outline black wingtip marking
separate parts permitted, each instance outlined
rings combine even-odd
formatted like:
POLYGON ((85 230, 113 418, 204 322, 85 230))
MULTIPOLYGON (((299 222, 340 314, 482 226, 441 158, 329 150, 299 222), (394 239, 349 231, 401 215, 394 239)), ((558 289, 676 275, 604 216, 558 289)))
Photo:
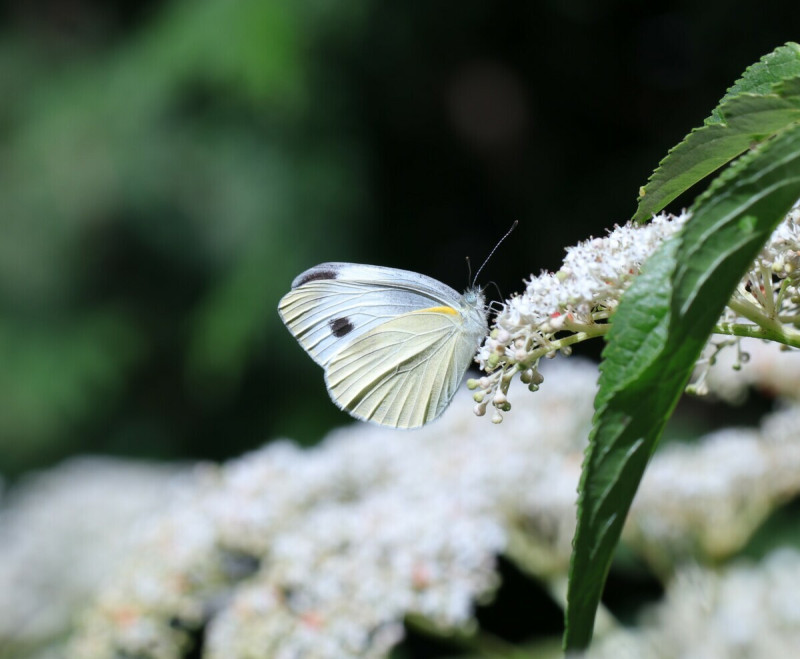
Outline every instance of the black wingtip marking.
POLYGON ((329 325, 332 332, 337 338, 341 338, 349 333, 355 328, 348 318, 344 317, 333 319, 329 320, 329 325))
POLYGON ((315 270, 303 276, 296 281, 295 287, 301 286, 309 282, 319 280, 327 280, 336 279, 338 275, 337 271, 333 269, 324 269, 322 270, 315 270))

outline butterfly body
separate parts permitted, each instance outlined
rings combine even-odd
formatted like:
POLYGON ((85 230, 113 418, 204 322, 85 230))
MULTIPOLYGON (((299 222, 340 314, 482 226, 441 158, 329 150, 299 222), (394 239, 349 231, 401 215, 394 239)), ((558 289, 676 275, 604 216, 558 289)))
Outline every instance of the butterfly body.
POLYGON ((417 428, 437 418, 449 404, 487 331, 487 313, 482 292, 474 287, 462 294, 434 279, 414 272, 378 266, 343 263, 324 263, 303 272, 293 281, 291 290, 280 301, 279 312, 283 321, 301 345, 324 369, 326 386, 335 403, 356 418, 397 428, 417 428))

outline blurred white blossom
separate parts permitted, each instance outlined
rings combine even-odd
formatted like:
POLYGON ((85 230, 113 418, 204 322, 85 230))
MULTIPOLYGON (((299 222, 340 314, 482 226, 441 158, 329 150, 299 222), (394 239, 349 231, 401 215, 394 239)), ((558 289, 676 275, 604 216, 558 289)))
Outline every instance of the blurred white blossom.
POLYGON ((745 657, 749 659, 772 659, 797 656, 800 645, 800 553, 793 549, 776 550, 757 564, 742 562, 717 570, 695 566, 681 568, 667 590, 664 600, 643 615, 641 627, 626 630, 621 628, 595 641, 585 659, 617 659, 629 657, 639 659, 726 659, 732 657, 745 657))
POLYGON ((756 389, 771 397, 778 397, 800 402, 800 351, 775 342, 749 338, 734 339, 738 344, 719 351, 712 345, 706 346, 705 355, 706 361, 712 353, 716 353, 713 365, 705 363, 704 380, 706 391, 720 399, 730 403, 741 403, 746 397, 749 389, 756 389))
POLYGON ((660 450, 646 472, 634 502, 624 538, 639 548, 656 570, 663 572, 683 560, 700 558, 715 562, 730 556, 745 544, 752 533, 778 505, 786 502, 800 491, 800 439, 796 430, 800 422, 800 408, 794 406, 766 417, 761 429, 724 429, 708 435, 698 444, 670 443, 660 450))
POLYGON ((475 603, 490 595, 497 584, 494 560, 507 549, 510 526, 548 522, 545 543, 562 573, 568 562, 578 470, 591 416, 596 370, 578 360, 573 364, 553 364, 554 385, 527 413, 491 434, 478 421, 457 411, 470 403, 465 392, 441 422, 407 434, 361 424, 333 434, 321 446, 306 452, 284 441, 224 465, 215 476, 205 475, 191 499, 166 509, 120 576, 101 592, 96 606, 87 614, 72 647, 75 657, 101 657, 120 652, 167 658, 182 656, 186 641, 184 629, 199 628, 202 611, 209 619, 204 650, 207 657, 382 657, 402 637, 404 616, 417 613, 439 629, 472 628, 475 603), (224 574, 225 560, 249 556, 254 573, 238 583, 224 574))
MULTIPOLYGON (((0 538, 17 538, 0 546, 0 594, 0 618, 5 622, 1 640, 28 648, 74 629, 68 652, 78 658, 129 656, 164 659, 184 657, 202 632, 205 658, 308 657, 383 657, 403 638, 405 616, 418 615, 436 630, 475 629, 474 608, 497 588, 496 557, 504 554, 557 593, 567 569, 575 520, 576 487, 593 408, 597 368, 577 359, 547 363, 548 386, 496 429, 463 412, 473 403, 463 391, 440 421, 418 431, 400 433, 360 423, 333 433, 319 447, 305 451, 286 441, 273 444, 223 465, 175 471, 134 465, 129 479, 120 463, 99 461, 69 464, 10 494, 0 521, 0 538), (36 625, 21 623, 46 610, 36 625)), ((632 509, 624 538, 668 584, 676 567, 688 559, 721 561, 738 550, 771 509, 800 491, 800 440, 795 433, 800 413, 795 406, 768 416, 761 429, 718 432, 691 445, 669 444, 655 454, 632 509)))
POLYGON ((157 514, 163 501, 179 487, 181 469, 102 458, 74 459, 50 471, 30 476, 3 499, 0 511, 0 647, 9 651, 44 644, 63 635, 72 623, 74 613, 87 605, 101 584, 129 557, 134 545, 130 531, 132 526, 157 514))

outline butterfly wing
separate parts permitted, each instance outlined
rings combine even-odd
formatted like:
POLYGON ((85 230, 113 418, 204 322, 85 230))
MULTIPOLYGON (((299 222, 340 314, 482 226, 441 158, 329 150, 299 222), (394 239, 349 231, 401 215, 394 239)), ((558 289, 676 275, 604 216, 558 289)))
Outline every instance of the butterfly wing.
POLYGON ((399 315, 434 306, 453 306, 461 297, 456 291, 434 279, 414 272, 377 266, 333 262, 320 264, 300 274, 292 283, 292 290, 281 299, 278 310, 283 321, 302 346, 317 363, 326 367, 337 352, 360 336, 399 315))
POLYGON ((357 337, 334 356, 326 368, 326 384, 334 401, 353 416, 383 425, 401 428, 416 428, 438 417, 451 401, 486 329, 486 320, 482 309, 470 308, 462 312, 450 307, 439 307, 410 312, 387 321, 357 337))

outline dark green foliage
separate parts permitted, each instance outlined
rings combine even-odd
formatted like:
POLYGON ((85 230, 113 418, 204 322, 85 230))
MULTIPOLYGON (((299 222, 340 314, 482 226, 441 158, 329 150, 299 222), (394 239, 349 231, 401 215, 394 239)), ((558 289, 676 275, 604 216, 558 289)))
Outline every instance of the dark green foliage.
MULTIPOLYGON (((751 113, 748 120, 751 134, 772 134, 771 138, 730 166, 693 205, 693 217, 682 232, 662 247, 646 264, 642 274, 627 291, 613 321, 601 369, 600 389, 596 399, 595 423, 581 478, 578 522, 571 565, 565 643, 567 649, 586 648, 591 638, 595 612, 624 522, 646 466, 713 327, 743 273, 777 225, 800 196, 800 125, 796 124, 797 111, 781 104, 778 113, 751 113)), ((727 96, 718 110, 720 116, 747 115, 748 108, 765 107, 778 96, 727 96)), ((773 92, 786 94, 790 105, 796 105, 797 76, 771 85, 773 92)), ((796 64, 782 68, 794 77, 800 69, 800 48, 790 45, 796 64)), ((692 168, 692 161, 680 157, 680 146, 672 152, 675 167, 692 168)), ((708 159, 728 153, 724 139, 709 152, 708 159)), ((699 132, 692 133, 681 146, 691 143, 699 132)))
POLYGON ((800 75, 800 46, 790 43, 768 55, 747 70, 741 79, 731 87, 702 127, 696 128, 664 158, 644 188, 634 220, 644 221, 663 209, 667 204, 700 180, 754 145, 770 137, 790 124, 800 121, 800 87, 795 76, 800 75))
MULTIPOLYGON (((175 439, 196 437, 208 416, 237 393, 252 360, 283 331, 275 317, 275 303, 287 286, 287 273, 308 267, 321 225, 345 216, 352 227, 361 200, 359 152, 335 124, 315 127, 317 86, 326 82, 325 63, 316 62, 307 43, 347 44, 360 19, 357 5, 342 15, 323 6, 246 0, 241 2, 167 3, 148 17, 146 29, 130 32, 111 49, 69 53, 57 67, 29 40, 5 41, 0 53, 4 103, 0 113, 0 213, 4 237, 0 243, 0 473, 7 474, 37 461, 52 459, 76 449, 173 455, 207 449, 175 445, 175 439), (81 437, 82 432, 104 437, 94 444, 81 437)), ((325 236, 331 249, 339 238, 325 236)))

